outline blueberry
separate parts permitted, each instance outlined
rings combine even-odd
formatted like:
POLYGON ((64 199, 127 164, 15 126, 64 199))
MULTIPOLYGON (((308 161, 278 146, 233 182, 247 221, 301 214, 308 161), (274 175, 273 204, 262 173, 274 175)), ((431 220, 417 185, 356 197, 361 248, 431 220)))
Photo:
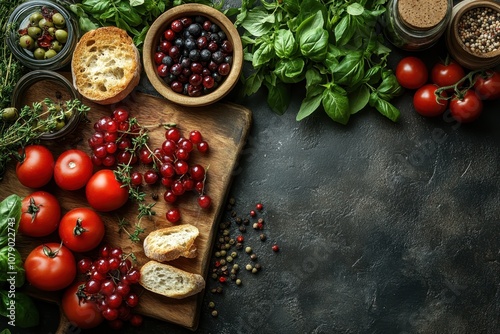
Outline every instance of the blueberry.
POLYGON ((174 61, 172 57, 168 56, 166 56, 162 59, 162 63, 168 66, 169 66, 173 65, 174 61))
POLYGON ((197 37, 201 34, 202 29, 201 25, 197 23, 194 23, 190 25, 187 30, 192 36, 197 37))
POLYGON ((224 61, 224 57, 223 53, 219 50, 212 54, 212 59, 215 63, 220 64, 224 61))
POLYGON ((200 56, 200 51, 196 49, 189 51, 189 58, 191 61, 196 62, 200 60, 201 54, 200 56))
POLYGON ((185 40, 184 45, 186 49, 190 51, 196 48, 196 43, 194 38, 190 37, 186 39, 185 40))
POLYGON ((212 53, 207 49, 202 49, 200 53, 200 57, 201 61, 206 62, 210 61, 210 60, 212 57, 212 53))

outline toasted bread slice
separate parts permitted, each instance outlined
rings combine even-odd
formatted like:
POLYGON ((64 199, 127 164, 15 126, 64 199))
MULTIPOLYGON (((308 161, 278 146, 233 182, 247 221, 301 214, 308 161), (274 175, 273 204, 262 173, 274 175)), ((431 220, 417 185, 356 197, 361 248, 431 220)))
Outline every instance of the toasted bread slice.
POLYGON ((171 261, 180 257, 193 258, 197 256, 197 250, 194 243, 199 233, 198 228, 190 224, 183 224, 159 229, 152 232, 144 239, 143 246, 145 254, 148 258, 161 262, 171 261))
POLYGON ((205 286, 205 280, 201 275, 188 272, 170 265, 151 260, 142 266, 140 270, 141 274, 139 283, 146 289, 158 294, 177 299, 182 299, 196 294, 202 291, 205 286))
POLYGON ((84 34, 78 42, 74 51, 71 66, 74 87, 86 98, 97 103, 105 105, 116 103, 124 99, 139 83, 141 71, 140 55, 132 39, 125 30, 112 26, 95 29, 84 34))

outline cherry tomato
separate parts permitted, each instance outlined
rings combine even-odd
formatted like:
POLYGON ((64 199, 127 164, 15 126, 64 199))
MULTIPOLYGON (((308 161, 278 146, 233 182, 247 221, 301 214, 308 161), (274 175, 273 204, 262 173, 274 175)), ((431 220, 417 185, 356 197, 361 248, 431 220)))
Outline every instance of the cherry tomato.
POLYGON ((417 89, 423 86, 427 82, 428 78, 428 70, 426 66, 422 60, 416 57, 410 56, 404 58, 400 60, 396 68, 395 74, 398 81, 401 86, 408 89, 417 89))
POLYGON ((49 235, 57 229, 61 216, 61 210, 60 205, 56 197, 49 193, 44 191, 35 191, 22 200, 22 212, 19 224, 19 232, 22 234, 33 237, 40 237, 49 235))
POLYGON ((122 187, 122 183, 116 180, 113 170, 103 169, 94 174, 87 183, 86 188, 86 197, 88 202, 95 210, 107 212, 115 210, 123 206, 128 200, 128 187, 122 187))
MULTIPOLYGON (((420 114, 424 116, 430 117, 434 117, 442 114, 446 109, 449 102, 445 99, 440 99, 435 95, 436 91, 439 87, 433 84, 426 84, 417 90, 414 95, 413 100, 413 104, 416 111, 420 114)), ((443 97, 447 96, 446 92, 442 92, 443 97)))
POLYGON ((494 71, 487 71, 486 76, 478 75, 476 76, 476 80, 474 86, 474 88, 479 98, 483 100, 492 100, 500 98, 500 72, 494 71))
POLYGON ((90 157, 83 151, 75 149, 71 149, 64 152, 60 155, 55 163, 54 174, 54 180, 59 187, 65 190, 76 190, 84 187, 92 175, 93 171, 93 165, 90 157))
POLYGON ((64 291, 61 302, 62 311, 71 324, 82 329, 87 329, 96 327, 103 322, 104 319, 96 303, 91 300, 84 300, 80 299, 78 293, 85 284, 83 281, 78 281, 74 283, 64 291))
POLYGON ((76 263, 73 253, 66 247, 58 243, 48 243, 39 246, 32 250, 26 259, 24 265, 27 281, 36 288, 46 291, 54 291, 64 289, 72 283, 76 276, 76 263))
POLYGON ((27 187, 34 188, 39 188, 47 184, 52 179, 54 167, 54 158, 52 154, 45 146, 39 145, 30 145, 25 147, 24 152, 21 153, 24 157, 23 161, 17 163, 16 168, 16 174, 21 184, 27 187))
POLYGON ((450 110, 451 114, 458 122, 463 123, 468 123, 473 121, 477 119, 480 115, 483 109, 483 103, 474 90, 468 90, 462 98, 455 96, 453 98, 450 102, 450 110))
POLYGON ((465 71, 460 65, 452 61, 447 63, 443 62, 439 62, 434 65, 431 70, 431 81, 440 87, 449 86, 454 85, 465 76, 465 71))
POLYGON ((75 208, 66 213, 61 220, 59 227, 59 235, 63 244, 71 250, 77 252, 87 252, 97 247, 104 237, 105 231, 104 223, 99 215, 94 211, 88 208, 75 208))

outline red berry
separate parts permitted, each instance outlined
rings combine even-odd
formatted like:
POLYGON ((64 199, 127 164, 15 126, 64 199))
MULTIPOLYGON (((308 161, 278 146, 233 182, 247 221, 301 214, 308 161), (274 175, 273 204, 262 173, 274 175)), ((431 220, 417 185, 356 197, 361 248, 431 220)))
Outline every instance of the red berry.
POLYGON ((253 210, 250 211, 250 216, 253 217, 257 216, 256 215, 256 212, 253 210))
POLYGON ((257 205, 256 203, 256 208, 258 211, 262 211, 263 207, 263 204, 259 203, 257 205))
POLYGON ((201 141, 201 142, 197 144, 197 148, 200 153, 206 153, 208 151, 209 147, 208 143, 205 141, 201 141))
POLYGON ((272 247, 272 249, 274 252, 278 252, 279 250, 279 246, 276 244, 275 243, 272 247))
POLYGON ((181 216, 179 209, 175 208, 168 210, 166 214, 166 218, 169 222, 174 223, 178 222, 180 220, 181 216))
POLYGON ((211 205, 211 198, 207 195, 200 195, 197 200, 200 207, 204 209, 208 209, 211 205))
POLYGON ((190 141, 194 144, 199 144, 202 140, 202 134, 197 130, 193 130, 192 132, 191 130, 189 137, 190 141))
POLYGON ((143 317, 141 315, 137 314, 133 314, 130 319, 130 324, 135 327, 138 327, 142 325, 143 321, 143 317))

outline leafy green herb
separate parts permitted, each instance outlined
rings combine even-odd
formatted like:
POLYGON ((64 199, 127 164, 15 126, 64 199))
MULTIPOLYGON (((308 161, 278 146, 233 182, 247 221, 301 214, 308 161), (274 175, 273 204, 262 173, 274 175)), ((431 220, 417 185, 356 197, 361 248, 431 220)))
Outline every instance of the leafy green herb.
POLYGON ((235 25, 242 29, 241 39, 244 46, 244 59, 252 64, 253 69, 242 75, 243 95, 252 95, 264 85, 268 91, 267 102, 273 111, 279 114, 286 112, 290 103, 292 84, 305 81, 306 95, 296 116, 296 120, 302 120, 321 108, 336 122, 347 124, 351 115, 356 113, 369 105, 393 121, 397 121, 401 112, 388 101, 403 92, 391 70, 387 66, 387 58, 391 50, 385 46, 381 35, 377 28, 378 19, 384 13, 387 0, 341 0, 285 0, 263 1, 243 0, 241 7, 227 10, 226 15, 235 16, 235 25))
POLYGON ((31 106, 24 106, 21 110, 17 119, 12 123, 4 122, 0 122, 0 178, 4 174, 7 163, 14 157, 18 157, 18 151, 27 145, 36 141, 43 133, 50 132, 57 130, 58 125, 62 119, 65 119, 67 114, 77 113, 85 116, 90 108, 77 99, 71 100, 64 102, 56 102, 46 97, 42 102, 36 102, 31 106))
MULTIPOLYGON (((17 82, 24 72, 24 68, 20 62, 13 56, 6 42, 0 44, 0 110, 11 105, 12 93, 17 82)), ((7 24, 9 15, 13 9, 23 2, 22 0, 2 0, 0 3, 0 23, 0 38, 5 39, 9 30, 7 24)))
POLYGON ((166 0, 82 0, 80 3, 70 4, 69 9, 77 15, 80 29, 84 32, 103 26, 116 26, 127 31, 134 41, 134 43, 140 50, 144 41, 147 31, 156 18, 168 9, 174 6, 190 2, 205 4, 220 9, 222 6, 222 2, 215 3, 209 0, 197 0, 193 1, 173 0, 174 1, 166 0))
POLYGON ((5 247, 8 243, 9 232, 14 235, 17 232, 21 215, 21 205, 22 199, 17 195, 13 194, 3 199, 0 203, 0 247, 5 247))

